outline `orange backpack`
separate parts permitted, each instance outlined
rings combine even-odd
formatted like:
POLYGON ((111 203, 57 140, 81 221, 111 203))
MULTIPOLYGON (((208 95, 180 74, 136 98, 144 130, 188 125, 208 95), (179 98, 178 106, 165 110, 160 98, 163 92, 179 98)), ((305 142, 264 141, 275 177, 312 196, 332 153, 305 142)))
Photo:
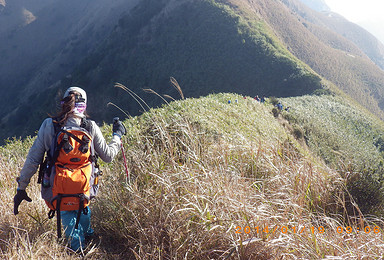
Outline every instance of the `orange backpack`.
POLYGON ((60 127, 54 120, 55 136, 50 150, 47 154, 46 159, 40 167, 39 178, 39 183, 42 183, 42 196, 50 210, 48 217, 52 219, 57 211, 57 227, 58 237, 61 238, 61 216, 60 211, 65 211, 78 210, 77 219, 75 227, 77 230, 80 219, 81 213, 87 214, 87 207, 94 196, 95 198, 98 188, 98 177, 100 174, 97 163, 97 156, 95 156, 92 138, 89 132, 90 122, 84 119, 79 127, 60 127))

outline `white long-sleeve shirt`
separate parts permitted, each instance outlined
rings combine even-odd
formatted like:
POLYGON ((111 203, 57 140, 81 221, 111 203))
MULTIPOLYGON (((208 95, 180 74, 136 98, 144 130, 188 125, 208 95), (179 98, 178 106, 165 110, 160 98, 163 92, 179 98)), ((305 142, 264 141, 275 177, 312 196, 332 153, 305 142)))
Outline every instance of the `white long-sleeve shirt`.
MULTIPOLYGON (((36 139, 30 149, 23 167, 20 173, 20 177, 18 179, 18 189, 25 190, 29 183, 31 178, 36 172, 41 162, 43 161, 44 155, 50 149, 54 135, 54 126, 51 118, 46 118, 43 122, 40 128, 36 139)), ((121 141, 118 135, 114 135, 109 144, 107 144, 102 134, 100 129, 94 121, 89 120, 91 123, 90 134, 93 139, 94 147, 95 151, 104 162, 111 162, 118 153, 120 149, 121 141)), ((70 117, 64 126, 80 126, 81 122, 81 118, 77 117, 70 117)))

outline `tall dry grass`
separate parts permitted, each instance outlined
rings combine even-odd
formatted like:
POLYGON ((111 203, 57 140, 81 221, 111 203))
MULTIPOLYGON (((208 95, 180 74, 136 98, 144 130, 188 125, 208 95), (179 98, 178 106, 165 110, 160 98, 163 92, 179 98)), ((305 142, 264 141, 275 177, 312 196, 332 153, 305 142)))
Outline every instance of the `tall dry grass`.
MULTIPOLYGON (((348 199, 344 187, 345 179, 303 148, 272 115, 270 107, 236 95, 220 94, 198 99, 188 99, 172 103, 168 106, 125 121, 128 132, 124 140, 125 149, 131 178, 127 180, 121 155, 111 165, 103 165, 104 171, 100 196, 92 204, 93 224, 101 239, 101 243, 92 245, 82 254, 75 254, 65 247, 65 243, 56 243, 54 221, 47 221, 46 214, 47 210, 39 198, 39 189, 34 180, 28 190, 34 201, 30 203, 23 202, 18 218, 12 215, 12 200, 15 188, 14 178, 21 166, 32 140, 15 141, 1 148, 1 180, 2 194, 0 241, 1 259, 68 259, 84 257, 88 259, 308 259, 369 259, 380 258, 384 251, 381 231, 376 233, 372 230, 379 220, 372 218, 353 219, 345 215, 348 199), (347 234, 346 227, 363 228, 370 224, 372 231, 347 234), (228 99, 239 99, 239 104, 227 104, 228 99), (343 232, 338 233, 337 227, 343 227, 343 232), (324 232, 319 231, 318 227, 324 227, 324 232)), ((107 133, 112 129, 106 125, 103 130, 107 133)))
MULTIPOLYGON (((187 107, 172 110, 172 115, 153 112, 139 128, 135 128, 134 123, 129 127, 136 130, 130 137, 131 146, 127 147, 130 169, 133 178, 131 185, 119 184, 125 182, 124 178, 109 174, 107 195, 95 206, 101 218, 99 228, 120 238, 121 246, 131 251, 137 259, 215 259, 219 258, 256 259, 296 258, 315 259, 330 257, 348 258, 377 257, 382 254, 382 233, 347 232, 346 227, 361 228, 370 225, 373 231, 374 224, 365 218, 353 219, 346 216, 346 202, 351 203, 344 189, 344 179, 313 156, 304 153, 301 147, 288 135, 285 139, 247 138, 239 127, 229 124, 225 132, 207 123, 204 118, 212 115, 202 115, 199 122, 194 116, 188 117, 187 107), (241 234, 236 234, 237 227, 241 227, 241 234), (245 231, 244 227, 251 227, 251 232, 245 231), (320 232, 318 227, 323 227, 325 232, 320 232)), ((266 108, 247 100, 242 102, 260 114, 266 108)), ((225 115, 232 114, 232 120, 239 116, 234 107, 228 107, 225 115)), ((215 108, 214 100, 200 100, 200 109, 207 102, 215 108)), ((215 111, 217 117, 224 116, 222 111, 215 111)), ((123 171, 120 165, 116 165, 115 172, 123 171)), ((222 98, 221 103, 225 102, 227 98, 222 98)))

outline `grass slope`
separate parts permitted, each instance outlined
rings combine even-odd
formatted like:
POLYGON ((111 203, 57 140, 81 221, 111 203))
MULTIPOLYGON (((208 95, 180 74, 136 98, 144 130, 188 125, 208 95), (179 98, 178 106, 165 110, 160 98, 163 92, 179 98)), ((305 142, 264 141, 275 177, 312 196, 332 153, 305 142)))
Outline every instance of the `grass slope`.
MULTIPOLYGON (((87 86, 105 97, 105 102, 110 101, 122 103, 126 101, 119 92, 114 92, 105 87, 119 81, 137 93, 143 88, 153 88, 157 93, 174 95, 176 92, 169 92, 169 77, 172 76, 179 80, 185 94, 190 97, 197 97, 211 93, 226 92, 244 93, 250 95, 256 91, 265 95, 290 96, 309 94, 322 87, 320 77, 286 50, 263 21, 257 17, 247 19, 236 13, 228 5, 212 0, 182 2, 145 0, 128 15, 120 19, 119 25, 100 49, 88 57, 73 73, 72 83, 87 86)), ((141 109, 136 103, 127 102, 127 109, 132 114, 136 114, 141 109)), ((112 112, 98 105, 91 108, 105 118, 107 112, 112 112)), ((161 100, 143 95, 152 107, 158 105, 161 100)))
POLYGON ((382 203, 384 202, 383 191, 384 176, 383 168, 384 150, 383 141, 384 127, 383 122, 370 114, 363 109, 357 110, 355 102, 349 102, 345 99, 337 96, 310 96, 290 98, 284 99, 285 104, 293 108, 289 113, 285 113, 283 117, 287 118, 294 127, 297 133, 304 136, 311 150, 324 159, 327 164, 338 170, 348 172, 347 183, 350 191, 358 203, 363 212, 370 213, 383 214, 383 210, 382 203))
MULTIPOLYGON (((382 256, 382 237, 376 224, 382 223, 377 219, 359 217, 359 222, 346 216, 346 207, 350 199, 345 189, 346 173, 342 168, 333 169, 326 165, 320 157, 307 149, 312 147, 319 156, 326 146, 317 148, 316 130, 323 118, 318 114, 320 110, 334 115, 328 121, 337 121, 350 114, 338 113, 347 111, 345 101, 327 96, 282 99, 283 103, 292 106, 292 114, 274 117, 272 104, 260 104, 252 99, 233 94, 216 94, 197 99, 193 98, 175 102, 158 109, 152 109, 141 116, 132 118, 124 122, 128 130, 124 141, 130 176, 126 179, 122 155, 118 156, 113 163, 102 165, 104 171, 100 195, 92 205, 93 223, 101 238, 101 244, 92 244, 84 253, 87 259, 155 259, 191 258, 196 259, 219 259, 229 256, 235 259, 273 259, 278 257, 314 259, 336 256, 343 258, 373 258, 382 256), (296 129, 305 129, 311 118, 314 132, 301 131, 302 137, 296 129), (363 230, 369 226, 370 232, 350 232, 349 226, 363 230), (308 140, 308 148, 303 141, 304 137, 308 140)), ((47 220, 46 214, 47 210, 41 201, 35 175, 28 191, 34 201, 30 203, 23 202, 18 218, 12 215, 12 200, 15 188, 15 178, 34 139, 28 137, 25 141, 15 140, 0 148, 1 170, 0 185, 2 189, 0 199, 4 202, 0 208, 0 254, 2 258, 36 259, 48 256, 55 259, 82 258, 81 254, 75 254, 55 240, 55 222, 47 220)), ((382 128, 361 112, 350 108, 355 114, 354 123, 358 132, 361 123, 366 122, 365 129, 372 129, 369 138, 382 134, 382 128)), ((344 124, 333 124, 336 134, 343 131, 353 135, 346 120, 344 124)), ((346 142, 342 142, 344 151, 353 148, 346 142)), ((110 126, 103 126, 104 135, 111 132, 110 126)), ((331 132, 323 137, 331 139, 331 132)), ((362 134, 355 139, 366 138, 362 134)), ((374 147, 365 148, 374 151, 374 147)))
MULTIPOLYGON (((265 3, 261 5, 250 2, 249 6, 259 7, 262 16, 273 29, 278 36, 291 53, 307 64, 315 71, 324 78, 332 82, 343 91, 349 95, 376 115, 383 119, 384 115, 382 110, 384 93, 382 86, 384 83, 384 72, 369 59, 364 55, 358 53, 362 51, 356 51, 356 46, 343 36, 335 34, 326 24, 324 27, 317 16, 322 17, 325 23, 326 18, 318 14, 315 15, 305 7, 300 8, 295 4, 289 4, 290 1, 284 1, 288 6, 284 6, 280 1, 259 1, 265 3), (269 10, 275 10, 273 13, 269 10), (348 47, 352 44, 354 47, 348 47)), ((231 2, 240 3, 245 2, 240 0, 230 0, 231 2)), ((354 33, 357 30, 349 30, 354 33)))

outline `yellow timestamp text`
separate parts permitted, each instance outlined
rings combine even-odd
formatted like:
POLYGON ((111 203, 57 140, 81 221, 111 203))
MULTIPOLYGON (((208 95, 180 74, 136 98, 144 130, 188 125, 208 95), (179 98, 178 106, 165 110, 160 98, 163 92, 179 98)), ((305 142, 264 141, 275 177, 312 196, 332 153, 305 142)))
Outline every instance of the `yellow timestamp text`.
POLYGON ((277 233, 279 232, 285 234, 289 233, 300 234, 311 233, 313 234, 318 233, 320 234, 334 230, 333 231, 339 234, 346 233, 348 234, 353 233, 357 233, 362 232, 368 234, 372 232, 373 233, 377 234, 381 233, 381 228, 377 226, 367 226, 359 227, 345 226, 347 227, 339 226, 335 228, 337 229, 331 228, 326 228, 323 226, 314 227, 316 226, 294 226, 290 225, 282 226, 278 225, 272 226, 266 226, 260 227, 262 226, 249 227, 251 226, 235 226, 235 234, 266 233, 266 234, 273 233, 277 233))

